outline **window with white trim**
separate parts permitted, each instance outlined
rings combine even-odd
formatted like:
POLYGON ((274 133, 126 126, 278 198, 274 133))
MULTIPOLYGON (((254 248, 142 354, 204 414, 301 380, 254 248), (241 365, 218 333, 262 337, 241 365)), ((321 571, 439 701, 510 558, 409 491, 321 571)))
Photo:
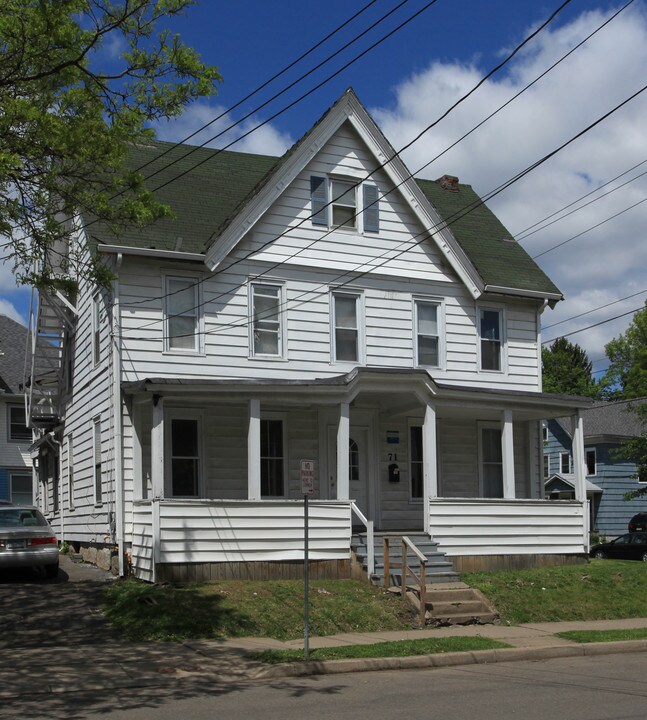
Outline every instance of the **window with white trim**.
POLYGON ((92 430, 93 442, 93 469, 94 491, 94 501, 95 505, 100 505, 103 501, 102 463, 101 432, 101 419, 98 417, 93 420, 92 430))
POLYGON ((360 295, 340 292, 332 292, 333 350, 332 354, 334 362, 352 362, 357 363, 361 361, 361 345, 362 337, 360 321, 360 295))
POLYGON ((311 198, 311 220, 313 224, 333 228, 341 228, 370 233, 379 233, 380 215, 380 203, 378 186, 372 183, 358 183, 358 181, 333 177, 311 176, 310 180, 311 198), (362 210, 358 215, 358 206, 361 199, 362 205, 362 210))
POLYGON ((170 435, 170 485, 171 495, 177 497, 199 497, 200 490, 201 418, 196 416, 182 415, 169 417, 170 435))
POLYGON ((441 367, 441 307, 440 303, 423 300, 415 300, 415 312, 416 354, 416 366, 441 367))
POLYGON ((571 472, 571 468, 570 453, 568 452, 561 452, 560 455, 560 473, 567 474, 571 472))
POLYGON ((479 310, 480 370, 493 371, 501 371, 503 367, 502 357, 503 353, 503 312, 500 308, 482 307, 479 310))
POLYGON ((544 453, 543 458, 543 475, 544 479, 548 479, 550 476, 550 456, 548 453, 544 453))
POLYGON ((92 303, 92 363, 95 367, 100 362, 101 340, 100 309, 100 294, 98 293, 93 296, 92 303))
POLYGON ((503 470, 502 437, 501 428, 497 426, 482 425, 479 440, 481 481, 481 488, 482 496, 488 498, 503 498, 503 470))
POLYGON ((201 322, 201 307, 199 285, 196 277, 165 276, 165 350, 176 352, 191 352, 200 353, 202 347, 200 330, 201 322))
POLYGON ((32 430, 26 426, 26 415, 24 405, 7 405, 9 436, 9 440, 17 442, 28 442, 32 440, 32 430))
POLYGON ((283 287, 277 284, 259 283, 250 283, 250 354, 254 357, 284 357, 283 304, 283 287))
POLYGON ((261 418, 260 424, 261 440, 261 451, 260 455, 261 467, 261 497, 283 497, 285 493, 285 467, 284 424, 281 418, 261 418))
POLYGON ((411 425, 409 428, 409 465, 410 487, 410 499, 421 499, 423 496, 423 481, 424 473, 423 450, 423 429, 421 425, 411 425))
POLYGON ((585 454, 586 472, 587 476, 596 476, 596 452, 595 448, 590 448, 585 450, 585 454))
POLYGON ((9 471, 10 501, 17 505, 33 505, 33 481, 31 473, 18 471, 9 471))
POLYGON ((68 435, 66 441, 67 476, 67 484, 68 506, 68 510, 74 510, 74 462, 73 439, 72 435, 68 435))

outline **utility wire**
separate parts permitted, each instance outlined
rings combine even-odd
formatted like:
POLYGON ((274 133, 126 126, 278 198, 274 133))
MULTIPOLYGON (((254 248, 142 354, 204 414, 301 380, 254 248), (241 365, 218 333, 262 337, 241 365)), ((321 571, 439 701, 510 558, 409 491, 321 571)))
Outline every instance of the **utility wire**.
POLYGON ((542 327, 542 331, 543 331, 556 326, 598 311, 632 298, 644 293, 647 292, 647 288, 637 292, 623 298, 621 298, 603 305, 579 314, 542 327))
POLYGON ((542 345, 553 343, 555 340, 572 336, 573 335, 599 326, 618 319, 637 312, 642 309, 642 306, 637 308, 604 320, 579 329, 553 338, 549 340, 542 341, 542 345))

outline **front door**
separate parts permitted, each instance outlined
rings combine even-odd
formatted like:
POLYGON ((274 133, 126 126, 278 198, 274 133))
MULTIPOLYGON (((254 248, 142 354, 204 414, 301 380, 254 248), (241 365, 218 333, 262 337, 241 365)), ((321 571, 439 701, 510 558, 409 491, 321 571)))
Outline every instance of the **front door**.
MULTIPOLYGON (((349 493, 350 499, 355 501, 357 505, 364 515, 371 519, 372 514, 370 506, 370 501, 368 479, 368 428, 351 425, 350 430, 349 453, 349 493)), ((337 431, 335 427, 328 427, 328 460, 330 491, 329 496, 333 499, 337 497, 337 458, 336 441, 337 431)))

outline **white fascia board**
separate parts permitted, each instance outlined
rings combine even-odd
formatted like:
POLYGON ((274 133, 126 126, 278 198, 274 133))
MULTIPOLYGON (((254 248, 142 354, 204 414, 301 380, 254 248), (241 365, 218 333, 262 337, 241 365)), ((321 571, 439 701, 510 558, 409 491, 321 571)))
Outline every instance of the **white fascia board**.
POLYGON ((179 251, 162 250, 151 248, 141 248, 128 246, 112 245, 98 245, 97 250, 102 253, 145 256, 188 261, 194 261, 205 262, 205 255, 200 253, 191 253, 179 251))
POLYGON ((527 290, 515 288, 511 288, 502 286, 486 285, 484 289, 484 292, 507 295, 511 295, 550 301, 557 302, 565 299, 562 293, 550 293, 539 291, 527 290))
POLYGON ((274 202, 278 199, 284 190, 346 120, 350 122, 381 164, 386 163, 382 169, 397 188, 419 221, 436 243, 439 249, 476 300, 483 293, 484 285, 472 263, 444 223, 411 175, 408 169, 353 92, 349 91, 319 124, 312 129, 308 138, 278 170, 262 189, 237 216, 207 252, 205 261, 210 270, 214 271, 217 267, 274 202))

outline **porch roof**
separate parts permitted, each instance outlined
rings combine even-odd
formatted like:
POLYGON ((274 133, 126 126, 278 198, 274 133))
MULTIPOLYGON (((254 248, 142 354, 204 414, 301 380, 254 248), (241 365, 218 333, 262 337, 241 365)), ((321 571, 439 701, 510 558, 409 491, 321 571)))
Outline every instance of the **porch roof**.
POLYGON ((305 379, 264 378, 260 379, 220 378, 207 379, 185 378, 146 378, 122 383, 123 392, 129 395, 147 394, 199 400, 208 395, 229 396, 238 401, 253 397, 275 401, 279 395, 281 403, 292 405, 312 401, 330 405, 342 402, 353 402, 359 396, 373 395, 381 400, 405 393, 414 395, 421 404, 430 402, 447 413, 470 407, 488 409, 511 408, 525 419, 544 419, 568 415, 591 405, 592 400, 586 397, 505 389, 477 388, 439 383, 424 369, 356 368, 345 374, 325 378, 305 379))

